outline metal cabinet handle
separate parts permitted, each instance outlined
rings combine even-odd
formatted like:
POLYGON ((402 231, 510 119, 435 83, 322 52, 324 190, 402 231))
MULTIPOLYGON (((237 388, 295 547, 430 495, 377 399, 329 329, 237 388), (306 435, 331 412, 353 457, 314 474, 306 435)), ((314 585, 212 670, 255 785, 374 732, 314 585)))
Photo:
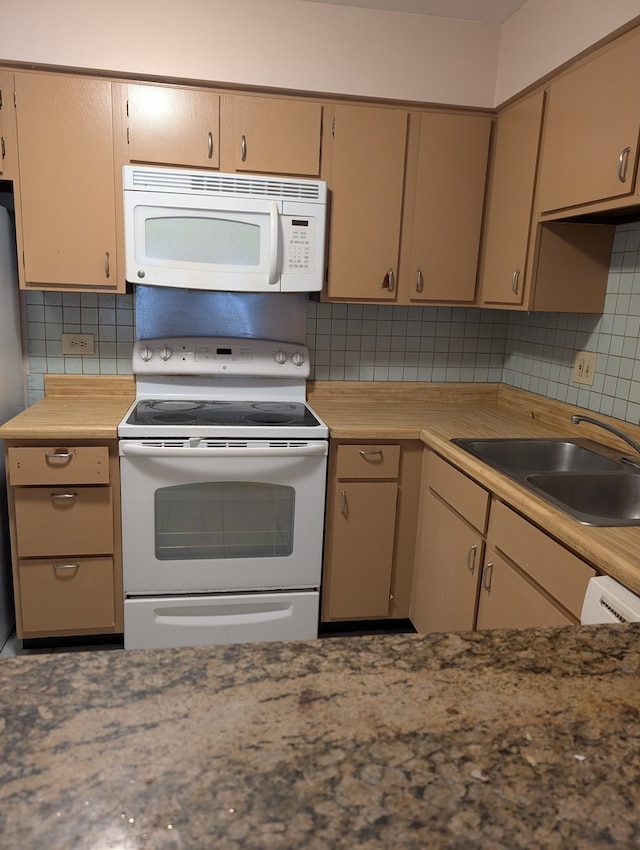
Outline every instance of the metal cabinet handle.
POLYGON ((110 276, 110 256, 109 251, 105 252, 104 267, 105 277, 108 279, 110 276))
POLYGON ((208 150, 207 155, 209 159, 212 159, 213 155, 213 136, 212 132, 208 132, 208 150))
POLYGON ((423 274, 420 268, 418 268, 417 273, 416 284, 415 289, 417 293, 422 293, 424 288, 424 279, 423 274))
POLYGON ((55 500, 71 500, 76 498, 78 494, 76 493, 50 493, 50 497, 55 500))
POLYGON ((474 573, 475 567, 476 556, 478 547, 477 544, 472 545, 467 554, 467 567, 472 574, 474 573))
POLYGON ((488 562, 485 566, 483 572, 483 586, 486 591, 490 592, 491 588, 493 568, 494 566, 493 562, 488 562))
POLYGON ((346 493, 343 489, 341 492, 341 503, 340 512, 344 515, 346 515, 347 511, 347 500, 346 493))
POLYGON ((72 571, 75 573, 79 568, 80 564, 77 561, 76 563, 62 564, 53 563, 52 566, 54 573, 64 573, 72 571))
POLYGON ((383 280, 381 288, 386 289, 390 292, 393 292, 395 285, 395 277, 393 269, 389 268, 383 280))
POLYGON ((617 174, 618 180, 622 183, 626 183, 626 178, 629 155, 631 151, 631 147, 627 146, 621 152, 619 157, 617 174))
POLYGON ((359 450, 359 455, 365 457, 374 455, 382 457, 383 453, 381 449, 376 449, 374 450, 359 450))
POLYGON ((5 143, 4 137, 0 137, 0 141, 1 153, 2 159, 5 159, 6 154, 5 143))
POLYGON ((520 269, 516 269, 513 274, 511 284, 513 293, 518 296, 519 290, 519 281, 521 270, 520 269))
POLYGON ((64 449, 57 449, 55 452, 45 453, 46 462, 61 465, 70 462, 74 456, 74 452, 64 449))
POLYGON ((241 161, 244 162, 246 161, 247 151, 247 147, 246 138, 244 134, 242 134, 241 139, 241 161))

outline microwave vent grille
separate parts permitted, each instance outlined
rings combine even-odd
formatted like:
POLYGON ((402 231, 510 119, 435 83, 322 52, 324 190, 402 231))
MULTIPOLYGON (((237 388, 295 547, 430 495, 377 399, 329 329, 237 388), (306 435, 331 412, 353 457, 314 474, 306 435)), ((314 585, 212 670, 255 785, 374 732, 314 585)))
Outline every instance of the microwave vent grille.
POLYGON ((322 201, 321 190, 322 184, 318 181, 308 180, 304 181, 258 176, 200 172, 176 171, 165 169, 139 169, 131 168, 131 183, 133 187, 156 191, 161 191, 209 194, 228 197, 260 197, 268 199, 295 199, 309 201, 322 201))

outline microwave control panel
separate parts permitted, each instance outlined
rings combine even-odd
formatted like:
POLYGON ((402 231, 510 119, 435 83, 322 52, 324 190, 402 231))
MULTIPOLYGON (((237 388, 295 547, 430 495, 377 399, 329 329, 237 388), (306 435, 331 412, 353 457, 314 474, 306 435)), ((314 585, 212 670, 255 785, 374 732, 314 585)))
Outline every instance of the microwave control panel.
POLYGON ((284 249, 283 264, 283 271, 302 274, 314 272, 316 268, 317 246, 317 221, 314 217, 286 216, 282 217, 284 249))

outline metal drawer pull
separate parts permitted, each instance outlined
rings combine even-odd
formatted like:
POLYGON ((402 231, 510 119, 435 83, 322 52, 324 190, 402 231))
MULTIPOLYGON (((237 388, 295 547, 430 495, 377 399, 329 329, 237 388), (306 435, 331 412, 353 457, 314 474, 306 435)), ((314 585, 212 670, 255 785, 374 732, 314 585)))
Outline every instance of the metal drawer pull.
POLYGON ((485 566, 483 577, 483 586, 486 591, 490 592, 491 588, 492 578, 492 574, 494 565, 493 562, 488 562, 485 566))
POLYGON ((50 495, 52 499, 61 500, 69 500, 77 498, 78 493, 51 493, 50 495))
POLYGON ((244 134, 241 137, 241 161, 244 162, 246 161, 247 151, 247 147, 246 138, 244 134))
POLYGON ((513 293, 516 295, 518 294, 519 286, 519 278, 521 273, 521 269, 516 269, 512 276, 512 280, 511 284, 513 293))
POLYGON ((423 274, 420 268, 418 268, 417 271, 416 287, 415 288, 417 293, 422 293, 424 288, 424 279, 423 274))
POLYGON ((386 289, 390 292, 393 292, 395 285, 395 278, 393 269, 389 268, 383 280, 381 288, 386 289))
POLYGON ((64 564, 59 564, 53 563, 52 566, 55 573, 61 572, 63 573, 72 571, 75 572, 79 569, 80 564, 78 562, 74 563, 64 564))
POLYGON ((213 155, 213 136, 212 132, 208 132, 208 151, 207 155, 209 159, 212 159, 213 155))
POLYGON ((382 450, 378 449, 374 450, 359 450, 359 454, 364 457, 364 456, 368 456, 377 455, 382 456, 383 454, 382 450))
POLYGON ((46 462, 57 464, 63 464, 71 461, 74 455, 74 452, 64 449, 58 449, 54 452, 50 453, 45 453, 46 462))
POLYGON ((477 544, 473 544, 469 550, 467 556, 467 567, 473 575, 475 568, 475 563, 477 551, 477 544))
POLYGON ((343 489, 341 492, 341 506, 340 510, 343 515, 346 515, 347 511, 347 502, 346 493, 343 489))
POLYGON ((617 173, 618 179, 621 183, 626 183, 626 175, 628 163, 629 155, 631 151, 631 147, 627 146, 621 152, 618 163, 618 169, 617 173))

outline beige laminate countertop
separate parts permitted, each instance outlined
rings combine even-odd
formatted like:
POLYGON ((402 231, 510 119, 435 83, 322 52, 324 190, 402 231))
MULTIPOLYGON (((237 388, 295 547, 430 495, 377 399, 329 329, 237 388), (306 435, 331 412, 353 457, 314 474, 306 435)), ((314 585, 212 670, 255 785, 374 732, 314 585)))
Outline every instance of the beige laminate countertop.
POLYGON ((117 436, 117 426, 133 400, 135 393, 134 376, 97 376, 47 375, 46 380, 46 396, 0 426, 0 440, 73 440, 94 439, 115 440, 117 436))

